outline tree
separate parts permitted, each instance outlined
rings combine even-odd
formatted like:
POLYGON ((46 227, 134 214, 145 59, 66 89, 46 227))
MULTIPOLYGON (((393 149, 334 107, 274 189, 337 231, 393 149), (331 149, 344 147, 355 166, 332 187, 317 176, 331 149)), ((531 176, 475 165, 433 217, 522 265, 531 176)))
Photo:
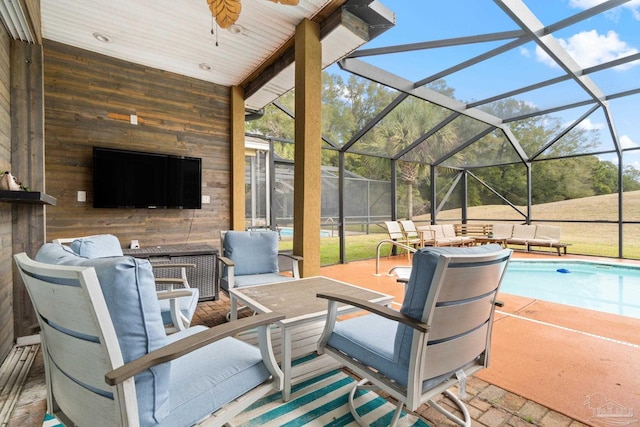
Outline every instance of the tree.
MULTIPOLYGON (((365 148, 371 152, 382 153, 392 158, 398 158, 402 151, 421 138, 447 116, 447 111, 426 101, 412 97, 408 97, 386 116, 380 124, 372 130, 372 134, 365 144, 365 148)), ((407 216, 410 220, 413 216, 414 204, 414 185, 420 177, 424 176, 428 165, 432 163, 439 153, 445 152, 453 148, 458 143, 454 127, 445 127, 417 145, 397 160, 397 164, 401 182, 406 185, 406 194, 407 216)), ((371 166, 376 167, 381 159, 377 157, 370 157, 371 166)))

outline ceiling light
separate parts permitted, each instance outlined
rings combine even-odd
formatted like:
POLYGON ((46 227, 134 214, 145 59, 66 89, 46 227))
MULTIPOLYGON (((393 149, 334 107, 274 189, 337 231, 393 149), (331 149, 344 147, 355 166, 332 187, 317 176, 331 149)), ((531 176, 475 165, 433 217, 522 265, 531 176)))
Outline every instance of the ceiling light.
POLYGON ((237 35, 243 34, 244 32, 244 28, 241 26, 237 24, 234 24, 228 27, 228 31, 232 34, 237 35))
POLYGON ((210 71, 211 70, 211 66, 205 63, 200 63, 199 66, 199 68, 206 71, 210 71))
POLYGON ((108 36, 98 32, 94 32, 93 35, 93 37, 97 40, 101 42, 108 43, 111 41, 111 38, 108 36))

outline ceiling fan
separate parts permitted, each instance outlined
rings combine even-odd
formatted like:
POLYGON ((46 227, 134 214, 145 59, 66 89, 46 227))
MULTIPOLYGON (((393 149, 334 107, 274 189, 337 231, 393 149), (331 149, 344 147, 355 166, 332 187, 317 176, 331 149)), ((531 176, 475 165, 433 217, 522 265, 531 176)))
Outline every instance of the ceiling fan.
MULTIPOLYGON (((239 17, 241 10, 241 0, 207 0, 209 8, 219 27, 225 29, 234 24, 239 17)), ((268 0, 275 3, 279 3, 287 5, 297 5, 300 0, 268 0)))

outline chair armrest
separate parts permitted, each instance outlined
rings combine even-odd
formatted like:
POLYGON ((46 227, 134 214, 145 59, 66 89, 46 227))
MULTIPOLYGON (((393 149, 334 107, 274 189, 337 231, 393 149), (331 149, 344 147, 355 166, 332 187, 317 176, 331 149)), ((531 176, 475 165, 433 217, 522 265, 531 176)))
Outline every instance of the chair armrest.
POLYGON ((225 265, 225 266, 230 267, 235 266, 235 264, 230 258, 223 256, 219 256, 218 255, 217 260, 225 265))
POLYGON ((302 261, 303 259, 303 257, 298 255, 295 255, 287 253, 278 253, 278 256, 281 256, 289 258, 295 261, 302 261))
POLYGON ((350 305, 384 317, 388 319, 402 323, 419 331, 424 333, 429 332, 430 328, 429 325, 402 314, 397 311, 382 305, 370 302, 366 300, 359 299, 343 295, 330 293, 318 293, 317 297, 350 305))
POLYGON ((262 314, 219 325, 209 329, 184 338, 153 351, 120 367, 105 374, 105 380, 108 385, 114 386, 119 384, 145 370, 157 365, 171 361, 194 351, 207 345, 227 337, 233 336, 245 330, 267 325, 281 320, 286 317, 277 313, 271 313, 267 314, 262 314))
POLYGON ((193 295, 191 292, 187 291, 180 290, 178 291, 165 291, 157 292, 157 296, 158 300, 172 299, 184 297, 189 297, 193 295))
POLYGON ((179 284, 185 286, 187 282, 187 280, 180 278, 154 278, 154 280, 157 284, 161 284, 165 285, 170 284, 179 284))
MULTIPOLYGON (((284 271, 291 271, 293 276, 296 280, 300 278, 299 262, 303 260, 302 256, 295 255, 288 253, 278 253, 278 257, 282 257, 287 258, 292 261, 291 262, 291 268, 290 270, 288 269, 284 271)), ((289 261, 284 261, 287 262, 289 261)))

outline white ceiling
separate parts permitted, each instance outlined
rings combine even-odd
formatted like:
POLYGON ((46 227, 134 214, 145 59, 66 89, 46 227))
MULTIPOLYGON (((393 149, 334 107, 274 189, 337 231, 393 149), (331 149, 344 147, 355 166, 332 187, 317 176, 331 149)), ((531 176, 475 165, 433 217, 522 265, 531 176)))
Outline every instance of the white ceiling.
POLYGON ((214 23, 206 0, 41 0, 43 38, 132 62, 227 86, 237 85, 284 44, 294 33, 296 25, 305 18, 313 18, 331 0, 300 0, 297 6, 284 5, 266 0, 243 0, 240 17, 236 23, 243 32, 237 34, 217 28, 214 23), (94 37, 94 32, 109 37, 110 43, 101 42, 94 37), (207 64, 211 70, 202 70, 199 64, 207 64), (213 26, 214 35, 210 34, 213 26))

